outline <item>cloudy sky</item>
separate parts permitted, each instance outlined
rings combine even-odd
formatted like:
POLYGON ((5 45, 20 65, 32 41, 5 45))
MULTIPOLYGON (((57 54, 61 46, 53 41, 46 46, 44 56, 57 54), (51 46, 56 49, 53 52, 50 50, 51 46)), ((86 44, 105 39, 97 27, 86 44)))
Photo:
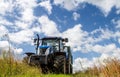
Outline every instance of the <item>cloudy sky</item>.
POLYGON ((73 57, 74 63, 73 65, 74 71, 82 70, 87 67, 95 65, 98 65, 98 60, 102 60, 108 57, 115 57, 120 58, 119 56, 120 52, 120 0, 0 0, 0 54, 3 49, 8 49, 9 45, 8 40, 7 42, 8 37, 3 35, 8 34, 8 35, 10 39, 11 49, 17 54, 22 54, 29 51, 30 52, 35 52, 34 47, 32 43, 32 38, 36 36, 34 35, 39 32, 40 37, 49 36, 58 36, 65 37, 69 38, 69 43, 68 43, 72 48, 73 57), (84 67, 82 69, 81 67, 81 62, 83 66, 84 67))

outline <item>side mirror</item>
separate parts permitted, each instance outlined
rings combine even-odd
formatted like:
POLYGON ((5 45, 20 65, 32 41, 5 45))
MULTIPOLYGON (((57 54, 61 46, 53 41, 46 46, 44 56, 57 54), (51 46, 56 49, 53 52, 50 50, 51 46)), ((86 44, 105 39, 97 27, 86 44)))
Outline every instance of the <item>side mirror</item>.
POLYGON ((68 38, 65 38, 61 41, 65 42, 68 42, 68 38))
POLYGON ((34 45, 36 45, 37 39, 33 39, 34 45))
POLYGON ((35 44, 37 40, 37 39, 33 39, 34 41, 35 44))
POLYGON ((64 42, 68 42, 68 38, 63 39, 66 41, 64 42))

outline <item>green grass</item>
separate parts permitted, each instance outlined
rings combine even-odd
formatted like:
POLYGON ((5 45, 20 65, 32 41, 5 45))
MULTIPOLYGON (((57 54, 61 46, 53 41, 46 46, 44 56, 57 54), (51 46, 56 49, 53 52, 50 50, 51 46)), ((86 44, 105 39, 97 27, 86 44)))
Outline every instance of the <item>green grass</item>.
POLYGON ((99 77, 91 74, 86 73, 88 74, 84 73, 76 73, 78 74, 74 74, 73 77, 99 77))
POLYGON ((36 67, 29 66, 29 65, 21 61, 17 61, 13 58, 15 57, 10 56, 12 57, 8 57, 8 54, 4 53, 6 54, 2 54, 4 55, 0 58, 0 77, 92 77, 94 76, 89 76, 86 74, 78 74, 72 75, 58 74, 42 74, 40 68, 36 67))
POLYGON ((68 75, 58 74, 47 74, 49 75, 44 75, 41 77, 72 77, 72 75, 68 75))
POLYGON ((37 74, 39 75, 21 75, 11 76, 14 77, 72 77, 72 75, 68 75, 58 74, 45 74, 47 75, 41 74, 37 74))
POLYGON ((37 67, 33 66, 35 67, 30 66, 27 64, 21 61, 19 61, 15 60, 13 56, 11 56, 9 57, 8 53, 4 53, 0 59, 0 77, 71 77, 71 75, 56 74, 43 74, 41 73, 41 69, 37 67))
POLYGON ((70 75, 60 74, 43 74, 41 73, 41 69, 37 67, 30 66, 27 64, 21 61, 16 61, 13 56, 8 57, 8 54, 3 54, 2 58, 1 56, 0 59, 0 77, 119 77, 120 75, 120 60, 114 59, 106 60, 106 61, 105 65, 100 65, 102 66, 98 68, 97 66, 91 67, 93 68, 89 68, 83 73, 84 72, 79 72, 75 74, 70 75))

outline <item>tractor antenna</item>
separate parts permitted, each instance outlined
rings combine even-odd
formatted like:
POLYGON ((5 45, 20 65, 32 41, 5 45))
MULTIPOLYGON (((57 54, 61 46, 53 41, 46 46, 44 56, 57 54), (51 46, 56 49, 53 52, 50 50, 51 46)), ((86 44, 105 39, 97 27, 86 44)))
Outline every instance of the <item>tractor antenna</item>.
POLYGON ((40 41, 39 34, 36 34, 37 38, 37 41, 36 52, 37 53, 39 45, 39 39, 40 41))

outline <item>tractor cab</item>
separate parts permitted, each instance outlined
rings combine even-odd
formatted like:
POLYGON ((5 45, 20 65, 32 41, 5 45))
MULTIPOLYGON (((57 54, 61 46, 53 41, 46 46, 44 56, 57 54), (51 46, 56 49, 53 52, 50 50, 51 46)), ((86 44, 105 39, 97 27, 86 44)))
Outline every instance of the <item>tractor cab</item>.
POLYGON ((57 52, 63 52, 64 44, 64 42, 68 42, 67 41, 66 37, 65 39, 63 39, 60 37, 47 37, 40 39, 40 42, 37 50, 36 51, 38 55, 46 55, 51 54, 57 52))

